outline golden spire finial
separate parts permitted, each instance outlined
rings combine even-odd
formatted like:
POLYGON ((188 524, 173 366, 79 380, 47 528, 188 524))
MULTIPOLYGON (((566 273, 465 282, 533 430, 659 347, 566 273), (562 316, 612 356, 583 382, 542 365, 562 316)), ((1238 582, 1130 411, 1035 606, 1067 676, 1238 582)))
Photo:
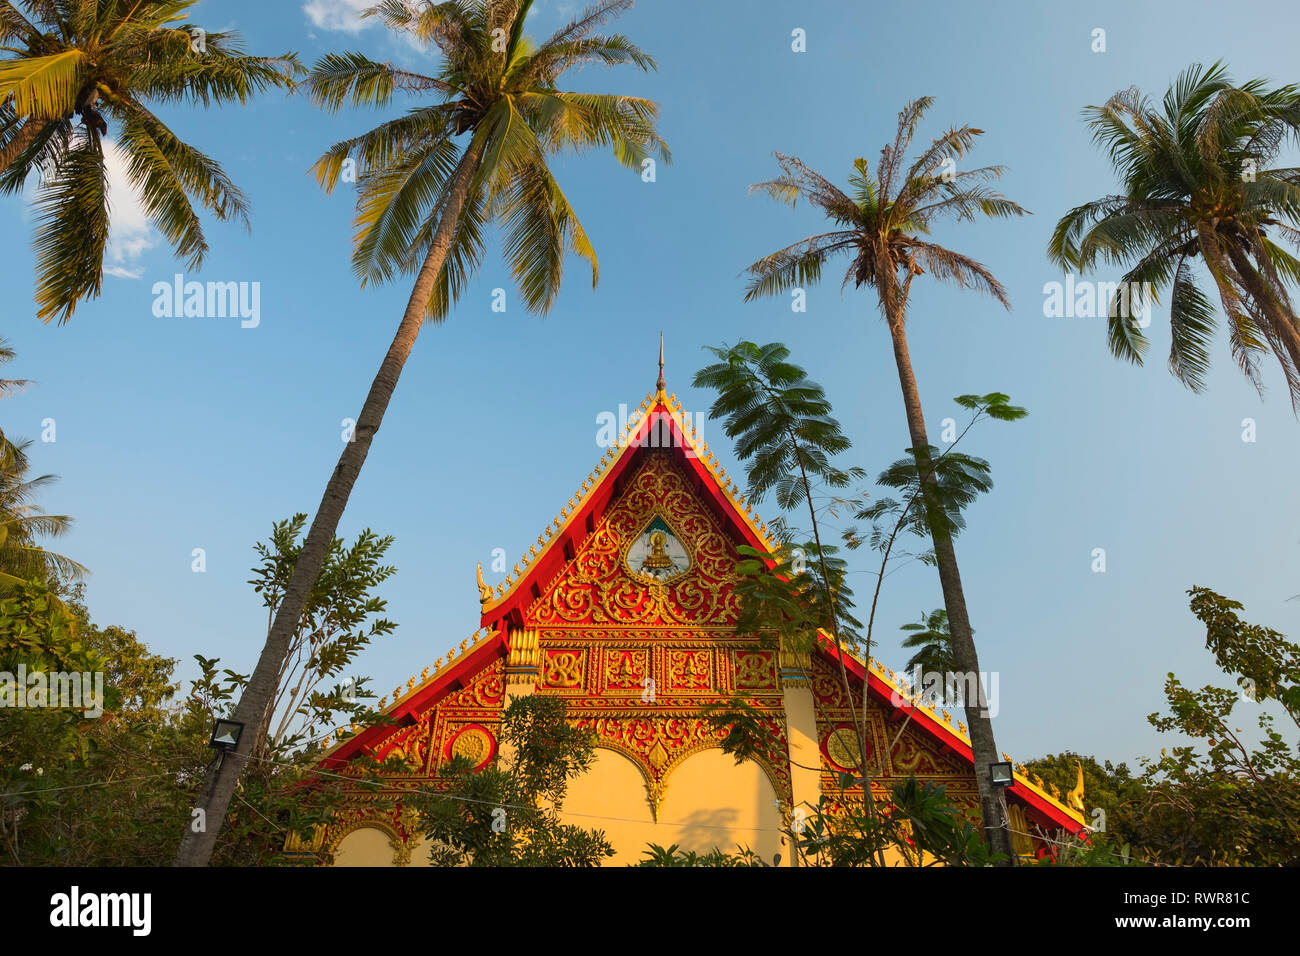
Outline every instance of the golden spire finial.
POLYGON ((659 370, 656 385, 656 393, 659 394, 663 393, 665 389, 664 368, 663 335, 662 330, 660 333, 659 358, 658 364, 659 370))
POLYGON ((481 604, 485 604, 491 601, 492 597, 492 590, 485 583, 483 576, 481 563, 477 563, 477 583, 480 595, 481 604))

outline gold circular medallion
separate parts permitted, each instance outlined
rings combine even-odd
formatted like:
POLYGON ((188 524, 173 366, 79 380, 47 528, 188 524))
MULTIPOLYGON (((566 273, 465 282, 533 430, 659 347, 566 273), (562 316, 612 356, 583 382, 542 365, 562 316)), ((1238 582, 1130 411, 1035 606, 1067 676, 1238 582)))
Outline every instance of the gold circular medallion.
POLYGON ((837 765, 848 770, 857 768, 862 762, 858 737, 854 731, 846 728, 841 728, 832 732, 827 740, 827 751, 829 756, 837 765))
POLYGON ((487 758, 491 748, 491 741, 487 733, 479 728, 469 728, 457 736, 452 745, 452 757, 464 757, 477 767, 487 758))

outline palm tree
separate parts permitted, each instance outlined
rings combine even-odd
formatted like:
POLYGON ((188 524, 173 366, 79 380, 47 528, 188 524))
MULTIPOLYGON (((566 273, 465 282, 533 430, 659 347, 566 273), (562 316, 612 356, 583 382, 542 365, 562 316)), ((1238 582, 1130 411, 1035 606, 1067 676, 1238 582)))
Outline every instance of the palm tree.
POLYGON ((147 216, 192 269, 199 268, 208 249, 192 199, 221 219, 247 220, 248 202, 214 160, 179 139, 145 104, 241 102, 269 87, 290 87, 297 64, 293 54, 269 59, 240 53, 237 33, 206 33, 181 19, 196 0, 134 0, 130 4, 103 0, 0 0, 0 135, 0 191, 18 192, 35 169, 44 187, 36 201, 37 316, 67 322, 81 299, 99 295, 103 276, 103 256, 109 233, 109 199, 102 142, 111 128, 125 157, 127 178, 139 192, 147 216))
MULTIPOLYGON (((913 455, 923 482, 926 520, 934 548, 958 671, 979 675, 980 671, 953 544, 953 528, 945 517, 932 465, 938 451, 929 444, 917 385, 910 361, 906 332, 907 305, 913 279, 929 272, 934 278, 987 293, 1009 309, 1005 289, 982 263, 926 239, 932 227, 943 219, 970 220, 976 216, 1003 217, 1023 215, 1026 211, 985 184, 1003 174, 1000 165, 959 171, 955 164, 969 152, 981 130, 967 126, 952 128, 937 138, 904 171, 903 164, 916 127, 933 100, 927 96, 910 102, 900 114, 895 141, 883 149, 874 176, 866 159, 856 158, 848 194, 792 156, 776 154, 783 175, 750 188, 793 205, 803 196, 834 222, 834 229, 808 237, 755 261, 748 269, 747 301, 818 281, 823 264, 841 253, 851 258, 843 283, 874 287, 878 303, 889 330, 902 391, 913 455)), ((967 700, 965 709, 970 733, 985 832, 992 851, 1013 857, 998 794, 990 781, 989 765, 1000 761, 982 687, 977 700, 967 700)))
MULTIPOLYGON (((1281 365, 1294 408, 1300 415, 1300 327, 1286 286, 1300 279, 1300 262, 1275 242, 1278 237, 1300 245, 1300 168, 1270 168, 1286 138, 1300 135, 1300 89, 1291 85, 1268 91, 1261 79, 1235 87, 1220 63, 1205 68, 1196 63, 1183 71, 1166 93, 1159 111, 1134 88, 1115 94, 1103 105, 1084 109, 1095 143, 1107 150, 1123 191, 1071 209, 1057 223, 1047 251, 1051 260, 1065 269, 1087 271, 1102 263, 1119 266, 1133 262, 1123 281, 1149 284, 1156 295, 1168 286, 1172 337, 1169 367, 1174 376, 1195 392, 1203 390, 1216 318, 1212 304, 1200 288, 1192 264, 1199 257, 1208 271, 1227 319, 1232 354, 1240 369, 1262 392, 1257 359, 1267 346, 1281 365)), ((1111 301, 1108 344, 1115 356, 1141 365, 1148 342, 1139 324, 1111 301)))
MULTIPOLYGON (((0 378, 0 398, 4 398, 11 394, 15 394, 31 384, 29 380, 13 380, 0 378)), ((0 337, 0 366, 5 365, 14 360, 16 356, 14 349, 7 345, 5 338, 0 337)))
MULTIPOLYGON (((58 479, 50 474, 28 479, 29 461, 26 453, 32 442, 13 443, 0 429, 0 594, 14 586, 35 579, 46 583, 53 579, 78 580, 87 573, 84 567, 70 558, 41 548, 35 541, 42 536, 57 537, 70 530, 72 518, 61 515, 47 515, 32 501, 40 491, 58 479)), ((31 384, 28 380, 0 379, 0 399, 31 384)), ((15 358, 15 351, 0 337, 0 365, 6 365, 15 358)))
MULTIPOLYGON (((596 254, 575 213, 547 166, 548 154, 608 146, 622 165, 638 170, 654 153, 667 162, 668 150, 656 130, 657 104, 631 96, 565 92, 555 85, 564 71, 588 63, 654 68, 654 61, 622 35, 600 35, 594 31, 633 5, 631 0, 606 0, 592 6, 537 47, 522 32, 532 0, 457 0, 440 4, 386 0, 366 12, 437 47, 443 56, 437 75, 416 74, 352 53, 325 56, 313 66, 304 84, 314 103, 334 111, 346 104, 386 107, 398 90, 435 94, 435 100, 329 149, 313 167, 320 183, 329 191, 354 167, 359 189, 353 264, 363 285, 414 273, 415 281, 396 334, 365 399, 354 432, 330 478, 255 669, 233 718, 258 727, 310 590, 323 565, 347 501, 423 323, 443 320, 483 258, 485 229, 495 220, 502 227, 505 253, 525 306, 538 314, 550 310, 558 293, 566 249, 589 261, 594 285, 598 276, 596 254)), ((241 740, 238 754, 208 776, 198 805, 207 811, 207 833, 187 832, 177 857, 180 865, 205 865, 251 742, 241 740)))
POLYGON ((31 444, 30 440, 14 443, 0 436, 0 594, 16 585, 36 579, 42 582, 80 580, 87 572, 83 566, 64 555, 44 549, 36 543, 38 537, 59 537, 71 529, 72 518, 62 515, 49 515, 32 502, 38 493, 58 479, 53 474, 28 478, 29 463, 26 453, 31 444))

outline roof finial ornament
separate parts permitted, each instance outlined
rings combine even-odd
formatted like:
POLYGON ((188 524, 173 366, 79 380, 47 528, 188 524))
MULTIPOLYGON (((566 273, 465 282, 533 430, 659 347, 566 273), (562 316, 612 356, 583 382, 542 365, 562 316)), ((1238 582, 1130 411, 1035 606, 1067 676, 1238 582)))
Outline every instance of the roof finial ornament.
POLYGON ((659 372, 655 390, 659 393, 663 393, 665 389, 664 368, 663 339, 663 334, 661 330, 660 334, 659 357, 659 372))

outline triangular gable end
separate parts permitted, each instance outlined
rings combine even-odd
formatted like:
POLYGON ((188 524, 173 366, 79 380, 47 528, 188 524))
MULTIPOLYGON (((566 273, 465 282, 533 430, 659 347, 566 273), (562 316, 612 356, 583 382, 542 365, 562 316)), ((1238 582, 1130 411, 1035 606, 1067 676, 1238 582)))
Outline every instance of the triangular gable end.
MULTIPOLYGON (((445 699, 480 679, 485 671, 511 655, 512 643, 528 639, 525 618, 529 607, 552 585, 579 553, 647 455, 656 449, 671 449, 674 463, 692 477, 692 490, 708 507, 733 542, 772 551, 776 543, 768 536, 766 526, 703 440, 698 424, 685 415, 675 395, 666 394, 661 379, 655 392, 647 395, 613 447, 606 450, 599 463, 500 586, 489 588, 478 571, 482 628, 439 662, 395 691, 392 704, 380 708, 394 723, 362 728, 333 747, 320 762, 321 769, 338 769, 364 750, 381 757, 395 749, 445 699)), ((915 727, 966 765, 974 767, 969 739, 959 724, 910 698, 889 670, 873 659, 869 668, 849 650, 844 656, 848 668, 892 719, 910 716, 915 727)), ((1077 833, 1084 824, 1082 815, 1033 784, 1021 767, 1008 794, 1048 823, 1077 833)), ((837 661, 839 656, 828 636, 824 635, 821 650, 826 660, 837 661)))
POLYGON ((624 479, 636 469, 647 451, 668 447, 694 478, 695 490, 727 527, 737 542, 770 550, 773 545, 760 518, 700 436, 698 426, 685 415, 677 398, 661 390, 648 395, 636 411, 638 417, 619 435, 617 445, 607 451, 589 477, 546 528, 524 558, 494 591, 480 580, 481 624, 487 629, 507 629, 521 627, 524 610, 575 555, 622 490, 624 479))

